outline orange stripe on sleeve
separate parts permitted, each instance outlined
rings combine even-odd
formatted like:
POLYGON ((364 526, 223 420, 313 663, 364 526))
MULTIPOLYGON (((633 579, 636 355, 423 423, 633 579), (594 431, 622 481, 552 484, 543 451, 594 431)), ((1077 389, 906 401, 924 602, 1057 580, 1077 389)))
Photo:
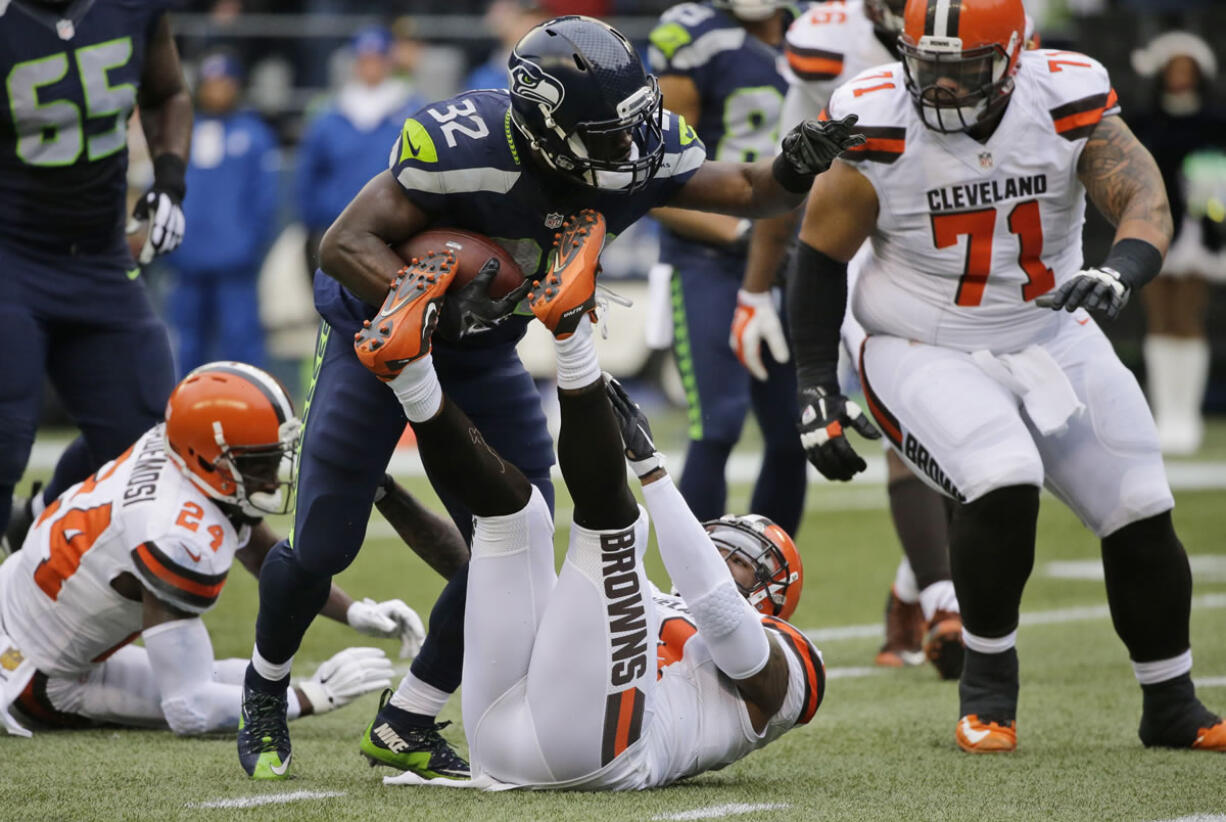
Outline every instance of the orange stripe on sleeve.
POLYGON ((217 582, 201 582, 190 579, 162 561, 149 549, 149 543, 143 543, 134 550, 145 567, 159 579, 171 586, 192 596, 211 600, 217 598, 225 584, 225 574, 217 582))
POLYGON ((843 72, 844 64, 843 59, 821 56, 809 56, 800 54, 793 50, 787 50, 787 58, 789 66, 799 77, 806 80, 833 79, 837 77, 843 72))

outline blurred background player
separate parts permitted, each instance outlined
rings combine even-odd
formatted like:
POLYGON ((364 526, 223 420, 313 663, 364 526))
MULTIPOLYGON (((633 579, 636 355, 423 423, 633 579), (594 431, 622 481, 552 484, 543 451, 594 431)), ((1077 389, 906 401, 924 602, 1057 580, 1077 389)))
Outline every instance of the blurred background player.
POLYGON ((1187 556, 1173 528, 1171 497, 1152 420, 1138 386, 1086 310, 1114 319, 1131 294, 1158 274, 1172 230, 1158 166, 1124 124, 1105 68, 1078 52, 1025 50, 1026 22, 1021 0, 908 0, 900 46, 903 62, 870 69, 836 91, 827 106, 830 117, 857 111, 870 140, 817 180, 811 192, 788 290, 800 384, 812 401, 800 420, 811 460, 828 479, 847 479, 865 467, 841 432, 848 425, 863 429, 864 417, 842 394, 837 381, 839 330, 845 315, 848 262, 871 234, 873 243, 853 293, 853 311, 868 333, 860 361, 861 381, 871 413, 911 468, 961 504, 950 531, 951 567, 964 622, 965 658, 955 739, 970 754, 1016 751, 1019 672, 1016 640, 1022 591, 1033 566, 1040 486, 1046 485, 1100 539, 1108 603, 1144 696, 1139 734, 1145 746, 1226 750, 1226 724, 1197 699, 1192 681, 1189 624, 1192 580, 1187 556), (1116 228, 1115 244, 1099 266, 1082 268, 1081 234, 1087 194, 1116 228))
MULTIPOLYGON (((0 566, 0 649, 6 664, 0 672, 0 710, 11 733, 29 735, 6 711, 12 701, 19 712, 45 727, 76 728, 113 724, 168 728, 181 735, 232 729, 238 722, 244 660, 214 660, 210 637, 200 617, 218 601, 235 555, 261 550, 251 542, 263 516, 286 511, 301 426, 282 387, 266 373, 245 364, 217 361, 191 373, 171 393, 164 419, 98 472, 51 503, 29 532, 24 549, 0 566), (144 647, 128 645, 140 636, 144 647)), ((337 654, 292 691, 287 718, 327 712, 390 682, 391 666, 381 649, 352 647, 337 654)), ((390 614, 412 619, 420 642, 421 621, 401 602, 398 609, 366 606, 372 622, 391 621, 390 614)))
POLYGON ((465 80, 465 89, 505 88, 509 87, 508 62, 512 48, 529 30, 553 16, 546 3, 539 0, 493 0, 482 17, 482 23, 496 41, 496 45, 486 60, 471 70, 465 80))
POLYGON ((424 103, 402 76, 395 76, 392 57, 393 39, 391 32, 380 26, 370 26, 359 31, 352 40, 351 76, 331 100, 313 118, 307 126, 298 149, 295 177, 299 217, 308 231, 307 256, 309 268, 313 272, 318 262, 319 242, 324 232, 368 180, 386 168, 388 147, 396 141, 405 117, 424 103))
POLYGON ((196 93, 197 112, 187 176, 190 194, 183 202, 184 214, 194 230, 167 260, 174 273, 174 284, 168 296, 168 314, 177 342, 177 365, 180 374, 189 372, 210 359, 222 358, 262 366, 265 358, 257 288, 260 267, 274 234, 277 203, 279 157, 275 135, 256 112, 240 108, 243 71, 234 53, 217 50, 205 56, 200 65, 200 81, 196 93))
MULTIPOLYGON (((753 217, 795 206, 817 174, 843 149, 862 140, 848 137, 849 123, 807 123, 785 138, 780 156, 752 163, 708 162, 700 138, 662 107, 657 86, 624 36, 598 20, 568 15, 533 28, 517 45, 511 57, 511 89, 474 91, 430 105, 408 120, 390 156, 391 168, 369 181, 324 236, 315 284, 316 306, 324 318, 307 418, 294 531, 273 549, 261 572, 261 605, 246 692, 284 702, 285 682, 304 632, 326 596, 331 577, 353 562, 365 536, 372 496, 406 424, 401 406, 357 360, 349 340, 374 316, 403 260, 391 249, 431 226, 466 229, 497 238, 529 279, 545 275, 554 255, 549 252, 569 213, 595 207, 605 216, 609 233, 620 233, 653 207, 666 204, 753 217)), ((486 293, 494 268, 449 295, 440 310, 440 338, 432 357, 443 384, 492 447, 534 483, 551 504, 553 450, 538 391, 514 348, 525 332, 528 317, 513 313, 526 285, 495 301, 486 293)), ((387 758, 387 764, 429 775, 467 776, 467 764, 437 735, 435 718, 461 679, 466 570, 451 578, 432 611, 427 642, 387 707, 401 711, 397 720, 378 714, 401 738, 413 732, 421 742, 387 758)), ((249 776, 257 771, 261 757, 285 761, 289 748, 287 728, 264 751, 241 762, 249 776)), ((471 534, 472 514, 447 488, 435 488, 461 532, 471 534)), ((268 702, 264 715, 284 712, 268 702)))
MULTIPOLYGON (((880 666, 895 667, 931 660, 943 678, 958 678, 962 664, 961 623, 948 560, 948 521, 954 506, 915 475, 892 450, 886 449, 887 491, 892 518, 904 555, 886 599, 884 641, 874 661, 880 666)), ((905 0, 852 0, 811 5, 787 30, 785 48, 790 79, 779 126, 782 133, 806 119, 819 117, 835 89, 868 68, 898 60, 897 43, 905 0)), ((747 304, 760 302, 777 279, 788 247, 794 242, 799 213, 794 212, 757 222, 753 230, 741 299, 747 304)), ((853 365, 858 362, 865 331, 848 310, 841 333, 845 356, 853 365)), ((867 243, 848 268, 852 285, 869 247, 867 243)), ((757 357, 758 341, 746 339, 742 361, 757 357)))
POLYGON ((1223 251, 1226 187, 1226 115, 1212 105, 1209 96, 1218 66, 1208 43, 1190 32, 1176 31, 1164 33, 1133 54, 1133 66, 1142 77, 1156 77, 1154 109, 1135 123, 1137 136, 1153 154, 1164 179, 1176 231, 1160 277, 1143 292, 1148 329, 1143 345, 1149 397, 1164 453, 1191 454, 1201 446, 1204 428, 1201 409, 1209 374, 1210 352, 1207 323, 1210 283, 1226 281, 1226 256, 1223 251))
MULTIPOLYGON (((784 621, 799 601, 803 582, 799 555, 787 534, 763 516, 731 516, 700 524, 665 472, 646 418, 614 382, 607 389, 596 355, 592 327, 597 261, 604 236, 580 215, 560 240, 568 261, 533 287, 530 309, 555 336, 560 411, 559 462, 574 504, 570 543, 560 574, 554 571, 553 516, 538 488, 482 441, 462 411, 445 396, 429 354, 433 312, 456 267, 437 254, 401 272, 380 311, 380 321, 357 334, 358 358, 393 391, 416 432, 423 461, 437 481, 464 501, 475 517, 465 636, 463 712, 476 786, 496 789, 506 785, 575 790, 627 790, 660 786, 734 762, 813 718, 824 696, 825 673, 820 653, 799 631, 784 621), (626 458, 640 477, 663 559, 680 596, 661 595, 648 581, 641 561, 647 549, 647 517, 630 492, 625 473, 626 458)), ((385 781, 390 784, 423 784, 412 771, 385 781)), ((364 749, 378 738, 368 732, 364 749)))
MULTIPOLYGON (((726 509, 726 467, 751 405, 764 437, 762 462, 749 505, 751 512, 769 517, 795 538, 804 506, 807 464, 795 433, 795 375, 788 359, 786 338, 769 292, 756 298, 737 294, 745 266, 745 245, 735 241, 749 226, 734 218, 661 208, 651 214, 662 223, 660 262, 671 267, 673 350, 687 394, 690 439, 678 488, 699 520, 719 517, 726 509), (727 333, 740 302, 759 325, 769 323, 771 356, 757 359, 751 376, 739 367, 727 333)), ((779 70, 783 35, 794 14, 771 0, 715 0, 703 3, 682 3, 665 12, 650 37, 650 64, 658 76, 665 107, 694 127, 710 159, 747 163, 774 155, 786 82, 779 70)))
POLYGON ((0 409, 0 525, 9 526, 12 493, 27 464, 38 423, 44 378, 48 376, 82 435, 63 454, 47 487, 19 505, 5 543, 11 550, 20 545, 31 520, 51 500, 113 458, 158 420, 174 381, 173 359, 165 325, 157 318, 126 241, 127 120, 139 103, 141 125, 154 163, 154 183, 137 203, 133 216, 147 222, 148 233, 138 258, 141 266, 176 247, 184 234, 184 179, 192 125, 191 103, 163 2, 131 3, 109 0, 64 4, 15 0, 0 9, 0 73, 7 79, 0 91, 0 109, 12 113, 0 119, 0 249, 0 409))

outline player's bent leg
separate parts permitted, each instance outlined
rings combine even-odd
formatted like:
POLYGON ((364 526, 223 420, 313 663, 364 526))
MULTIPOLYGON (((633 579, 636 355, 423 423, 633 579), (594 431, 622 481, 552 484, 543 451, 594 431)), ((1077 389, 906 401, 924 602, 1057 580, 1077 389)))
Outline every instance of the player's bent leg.
POLYGON ((618 758, 636 745, 650 727, 656 679, 655 640, 658 628, 642 560, 647 544, 647 517, 636 509, 636 519, 618 528, 592 530, 573 524, 566 558, 537 634, 524 692, 531 719, 531 734, 522 733, 508 745, 496 741, 497 735, 523 725, 500 700, 470 736, 480 768, 492 775, 510 781, 561 782, 588 777, 604 769, 600 784, 615 784, 624 769, 634 770, 634 760, 618 758))
MULTIPOLYGON (((0 370, 0 529, 8 525, 14 489, 24 473, 36 433, 42 393, 46 341, 42 329, 31 313, 9 289, 16 290, 16 284, 10 282, 0 287, 0 345, 5 353, 0 370)), ((15 543, 13 551, 21 546, 15 543)))
POLYGON ((167 728, 161 702, 161 696, 145 649, 129 645, 121 649, 102 663, 93 667, 88 674, 80 677, 53 677, 46 683, 46 692, 52 704, 61 711, 79 715, 97 723, 152 728, 167 728))

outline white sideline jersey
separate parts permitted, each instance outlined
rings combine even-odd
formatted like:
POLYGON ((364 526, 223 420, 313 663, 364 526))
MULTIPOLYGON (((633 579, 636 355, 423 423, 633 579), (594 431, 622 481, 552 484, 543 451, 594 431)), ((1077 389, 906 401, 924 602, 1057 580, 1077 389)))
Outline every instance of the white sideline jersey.
POLYGON ((1077 176, 1078 159, 1089 135, 1103 117, 1118 114, 1119 108, 1105 68, 1093 59, 1075 52, 1036 50, 1023 52, 1015 86, 1001 123, 984 144, 963 133, 942 134, 925 127, 906 89, 901 63, 866 70, 834 93, 827 107, 832 120, 854 112, 867 142, 844 156, 874 186, 879 204, 877 223, 871 237, 872 252, 863 265, 852 299, 853 314, 869 334, 886 334, 966 351, 1012 352, 1056 334, 1056 312, 1031 306, 1033 299, 1067 280, 1082 268, 1081 238, 1085 208, 1085 190, 1077 176))
POLYGON ((830 0, 811 6, 791 24, 785 36, 785 51, 788 69, 789 89, 785 99, 779 134, 784 135, 802 121, 817 118, 839 86, 867 69, 896 59, 877 37, 872 23, 865 13, 863 0, 830 0))
POLYGON ((142 603, 122 597, 110 584, 119 574, 130 573, 150 592, 173 607, 197 615, 209 610, 219 596, 239 542, 239 534, 213 503, 166 457, 161 423, 145 433, 130 449, 50 504, 30 530, 21 550, 0 566, 0 624, 21 651, 49 676, 74 676, 83 673, 138 636, 142 629, 142 603))
POLYGON ((785 701, 760 734, 754 730, 745 703, 732 680, 718 669, 682 598, 654 590, 653 599, 659 621, 657 652, 658 680, 654 718, 644 734, 651 776, 647 786, 665 785, 702 772, 721 769, 778 738, 787 731, 809 722, 818 708, 825 688, 824 669, 821 654, 803 634, 789 623, 770 617, 762 617, 769 638, 783 648, 789 664, 789 682, 785 701))

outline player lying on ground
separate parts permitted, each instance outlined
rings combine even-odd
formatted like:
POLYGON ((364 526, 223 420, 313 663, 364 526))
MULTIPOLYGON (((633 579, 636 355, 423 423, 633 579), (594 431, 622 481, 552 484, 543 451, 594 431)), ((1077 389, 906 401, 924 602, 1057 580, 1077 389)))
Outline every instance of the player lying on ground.
MULTIPOLYGON (((217 601, 235 555, 255 570, 271 542, 252 546, 252 534, 265 514, 284 512, 300 428, 285 390, 265 372, 239 363, 211 363, 189 374, 173 391, 164 422, 147 431, 128 451, 51 503, 27 535, 23 549, 0 567, 0 710, 12 704, 29 718, 49 727, 85 727, 102 723, 170 728, 181 735, 235 728, 238 721, 244 660, 214 660, 209 635, 199 617, 217 601), (127 644, 141 635, 145 648, 127 644)), ((388 684, 392 667, 380 649, 352 647, 335 655, 293 691, 289 718, 328 711, 388 684)), ((354 603, 337 588, 329 602, 334 614, 365 634, 402 637, 402 650, 415 651, 424 634, 419 617, 401 601, 354 603)), ((400 529, 412 537, 446 522, 425 512, 413 511, 414 529, 400 529)), ((4 720, 11 733, 23 730, 6 712, 4 720)), ((405 491, 393 488, 388 500, 404 500, 405 491)), ((452 528, 451 544, 464 547, 452 528)))
POLYGON ((817 179, 810 196, 788 293, 802 399, 802 429, 813 464, 828 478, 847 479, 865 467, 842 433, 846 426, 872 427, 839 390, 835 367, 846 298, 847 261, 872 238, 851 305, 868 334, 860 359, 861 379, 870 410, 898 454, 936 489, 962 503, 951 529, 950 554, 966 649, 955 740, 969 752, 1013 751, 1017 746, 1018 657, 1015 645, 1022 591, 1034 562, 1040 487, 1046 485, 1100 539, 1108 604, 1144 694, 1139 736, 1146 746, 1226 750, 1226 724, 1197 699, 1190 674, 1191 569, 1170 517, 1173 506, 1153 421, 1139 387, 1087 310, 1099 310, 1113 320, 1133 292, 1158 273, 1172 229, 1165 194, 1154 160, 1124 124, 1106 70, 1091 58, 1072 52, 1024 49, 1025 16, 1021 0, 908 0, 900 46, 904 61, 870 69, 836 91, 827 106, 831 117, 856 112, 869 141, 817 179), (1099 267, 1083 268, 1081 239, 1086 193, 1117 228, 1114 247, 1099 267))
MULTIPOLYGON (((648 788, 727 765, 812 718, 823 697, 824 671, 819 651, 784 619, 796 606, 802 580, 796 548, 783 530, 763 517, 727 517, 700 525, 665 472, 645 418, 614 382, 607 389, 598 364, 588 317, 594 304, 595 268, 604 233, 602 217, 585 211, 563 232, 557 256, 564 262, 535 285, 531 310, 555 334, 561 416, 559 463, 575 505, 567 557, 560 573, 554 573, 553 522, 540 491, 488 446, 465 415, 442 391, 429 353, 434 310, 455 271, 441 254, 410 268, 398 279, 376 324, 359 333, 356 345, 361 362, 390 384, 413 426, 423 462, 442 485, 462 498, 476 516, 468 582, 462 708, 475 779, 471 784, 436 778, 436 784, 605 790, 648 788), (637 506, 625 479, 625 457, 640 476, 664 562, 681 596, 663 595, 649 584, 642 563, 648 540, 646 513, 637 506)), ((423 778, 409 771, 388 783, 423 784, 423 778)))

